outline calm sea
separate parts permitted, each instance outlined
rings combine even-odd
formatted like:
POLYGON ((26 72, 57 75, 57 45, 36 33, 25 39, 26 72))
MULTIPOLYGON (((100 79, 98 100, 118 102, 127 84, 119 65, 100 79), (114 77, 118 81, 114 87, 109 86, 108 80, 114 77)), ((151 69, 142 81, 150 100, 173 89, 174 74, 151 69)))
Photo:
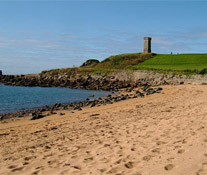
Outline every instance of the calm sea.
POLYGON ((83 90, 79 89, 59 88, 34 87, 24 87, 6 86, 2 84, 0 84, 0 114, 13 112, 30 109, 43 106, 56 104, 57 103, 69 103, 74 102, 83 101, 87 98, 91 99, 106 96, 110 93, 106 91, 83 90), (94 97, 90 97, 93 93, 94 97))

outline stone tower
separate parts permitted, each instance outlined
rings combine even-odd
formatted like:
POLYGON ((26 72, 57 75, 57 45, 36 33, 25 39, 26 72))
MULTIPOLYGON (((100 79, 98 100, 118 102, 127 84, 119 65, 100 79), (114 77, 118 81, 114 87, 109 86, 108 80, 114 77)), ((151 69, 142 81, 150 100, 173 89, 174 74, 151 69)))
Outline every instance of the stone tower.
POLYGON ((144 37, 144 53, 151 53, 151 39, 153 38, 149 37, 144 37))

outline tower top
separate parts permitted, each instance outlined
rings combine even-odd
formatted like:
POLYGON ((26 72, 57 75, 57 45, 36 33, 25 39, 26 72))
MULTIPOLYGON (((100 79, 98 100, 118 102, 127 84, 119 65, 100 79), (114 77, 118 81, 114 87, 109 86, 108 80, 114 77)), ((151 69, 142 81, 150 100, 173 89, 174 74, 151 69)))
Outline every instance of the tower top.
POLYGON ((144 37, 144 40, 151 40, 153 38, 149 37, 144 37))

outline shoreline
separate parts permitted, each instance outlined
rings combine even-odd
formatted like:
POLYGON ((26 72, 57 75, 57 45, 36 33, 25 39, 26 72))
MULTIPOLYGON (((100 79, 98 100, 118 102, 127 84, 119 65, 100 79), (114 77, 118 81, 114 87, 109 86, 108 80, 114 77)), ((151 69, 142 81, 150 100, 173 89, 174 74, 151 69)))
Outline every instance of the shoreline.
POLYGON ((206 135, 207 131, 207 122, 206 118, 207 110, 207 104, 205 96, 207 89, 205 85, 187 85, 171 86, 162 86, 164 91, 141 98, 135 98, 111 104, 96 106, 92 108, 86 107, 80 111, 76 110, 72 113, 67 110, 59 110, 66 115, 60 116, 56 114, 37 120, 30 120, 23 118, 18 120, 0 124, 0 142, 1 146, 0 151, 0 174, 24 174, 65 175, 69 174, 78 175, 101 174, 99 175, 110 174, 145 175, 164 174, 168 175, 195 174, 204 175, 207 171, 207 157, 206 153, 207 147, 206 135))
MULTIPOLYGON (((86 103, 88 101, 97 100, 98 98, 102 98, 107 97, 107 95, 117 94, 113 91, 106 91, 100 90, 100 92, 103 92, 107 94, 99 96, 100 95, 94 95, 92 92, 90 94, 95 96, 94 97, 89 96, 82 100, 76 100, 72 102, 64 102, 60 103, 46 104, 41 106, 33 107, 29 107, 24 109, 20 109, 15 111, 7 112, 0 113, 0 119, 1 121, 1 116, 12 115, 12 114, 21 115, 22 113, 26 113, 35 111, 48 110, 56 109, 58 107, 66 107, 70 105, 76 105, 80 103, 86 103), (95 97, 97 96, 98 96, 99 97, 95 97)), ((92 90, 82 89, 72 89, 65 87, 38 87, 41 88, 58 88, 63 89, 61 88, 73 90, 77 90, 94 91, 92 90)), ((0 83, 1 86, 1 84, 5 86, 16 87, 26 87, 24 86, 18 86, 6 85, 2 83, 0 83)), ((95 91, 98 92, 98 90, 94 90, 95 91)), ((28 88, 30 88, 29 86, 28 88)))
MULTIPOLYGON (((120 88, 118 92, 113 92, 113 91, 108 95, 104 97, 100 97, 96 99, 91 99, 87 98, 86 100, 77 102, 67 103, 57 103, 53 105, 46 105, 41 107, 33 108, 28 110, 12 112, 10 113, 0 114, 0 121, 5 122, 5 119, 18 118, 30 117, 30 120, 34 120, 49 116, 54 114, 61 110, 67 110, 71 111, 76 110, 82 110, 82 108, 87 107, 91 107, 103 105, 110 104, 117 102, 122 101, 133 98, 142 98, 147 95, 150 95, 156 93, 160 93, 162 90, 162 88, 156 87, 154 88, 148 85, 147 86, 136 88, 129 88, 121 89, 120 88)), ((60 113, 59 115, 65 115, 60 113)))

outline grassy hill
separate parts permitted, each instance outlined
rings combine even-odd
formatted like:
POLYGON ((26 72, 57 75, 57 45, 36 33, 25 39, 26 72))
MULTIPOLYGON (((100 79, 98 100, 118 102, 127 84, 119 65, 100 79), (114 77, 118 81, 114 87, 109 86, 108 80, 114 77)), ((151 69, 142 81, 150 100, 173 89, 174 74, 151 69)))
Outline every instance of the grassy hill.
POLYGON ((45 72, 53 72, 51 73, 65 72, 68 74, 74 74, 78 73, 85 74, 103 74, 123 70, 128 70, 132 71, 141 70, 153 71, 164 72, 190 73, 207 73, 207 54, 165 54, 145 53, 129 53, 125 54, 122 54, 109 57, 100 62, 97 60, 92 59, 88 60, 84 63, 83 63, 81 67, 71 68, 58 69, 47 71, 42 71, 45 72))
POLYGON ((207 68, 207 54, 175 54, 177 55, 171 54, 158 54, 154 56, 154 57, 143 62, 136 66, 138 67, 137 68, 157 69, 160 70, 166 70, 185 71, 196 71, 196 70, 200 71, 205 68, 207 68))
POLYGON ((156 55, 153 53, 125 53, 127 54, 122 54, 109 57, 105 59, 101 62, 95 66, 95 68, 112 69, 133 69, 134 66, 138 65, 142 62, 151 58, 156 55))

